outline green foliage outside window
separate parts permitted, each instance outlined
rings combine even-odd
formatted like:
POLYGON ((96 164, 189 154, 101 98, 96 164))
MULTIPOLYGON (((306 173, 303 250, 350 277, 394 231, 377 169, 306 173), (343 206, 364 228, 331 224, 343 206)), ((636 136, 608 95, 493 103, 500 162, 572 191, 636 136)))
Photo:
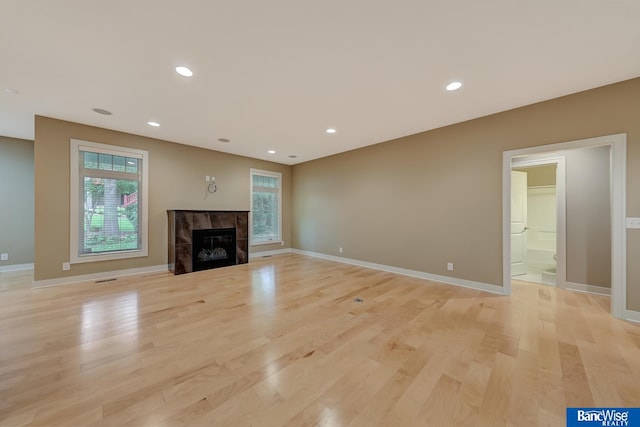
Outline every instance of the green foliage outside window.
POLYGON ((85 220, 84 225, 84 238, 81 252, 85 253, 108 252, 122 250, 136 249, 138 245, 138 205, 137 200, 132 203, 125 203, 126 198, 137 193, 138 189, 138 181, 85 177, 84 192, 85 196, 84 201, 85 220))

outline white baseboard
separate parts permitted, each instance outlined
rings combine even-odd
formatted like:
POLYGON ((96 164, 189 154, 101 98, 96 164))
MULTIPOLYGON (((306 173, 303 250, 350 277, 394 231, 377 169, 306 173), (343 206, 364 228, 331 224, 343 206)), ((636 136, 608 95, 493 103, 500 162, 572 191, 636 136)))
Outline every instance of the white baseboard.
POLYGON ((19 264, 0 266, 0 272, 20 271, 23 270, 31 270, 35 267, 33 263, 29 263, 27 264, 19 264))
POLYGON ((626 310, 624 312, 624 319, 630 321, 640 323, 640 311, 626 310))
POLYGON ((268 256, 279 255, 277 254, 291 253, 293 249, 289 248, 274 250, 273 250, 254 252, 250 252, 249 255, 249 259, 254 259, 263 257, 268 256))
POLYGON ((319 258, 342 263, 364 267, 398 274, 418 278, 425 279, 447 284, 484 291, 496 294, 505 295, 504 287, 496 285, 456 278, 396 267, 357 260, 296 249, 290 249, 294 253, 319 258))
POLYGON ((143 274, 161 272, 168 272, 168 266, 166 264, 162 265, 136 268, 122 270, 103 272, 91 274, 65 277, 61 278, 33 281, 32 288, 39 288, 62 285, 81 282, 101 280, 125 276, 143 274))
POLYGON ((565 286, 559 286, 564 289, 594 294, 607 296, 611 296, 611 289, 609 288, 599 286, 589 285, 571 282, 566 282, 565 286))
MULTIPOLYGON (((438 282, 492 293, 501 295, 505 295, 504 288, 496 285, 428 273, 385 265, 313 252, 290 248, 250 253, 249 259, 288 253, 294 253, 337 262, 369 268, 438 282)), ((32 288, 41 288, 88 281, 93 281, 132 275, 162 272, 168 272, 168 265, 152 266, 82 275, 37 281, 33 282, 32 288)), ((604 295, 610 295, 611 289, 602 287, 568 282, 563 288, 576 291, 604 295)), ((34 269, 34 264, 20 264, 0 267, 0 272, 34 269)), ((640 311, 624 310, 624 320, 640 323, 640 311)))
MULTIPOLYGON (((87 281, 93 281, 125 276, 169 271, 174 267, 170 265, 162 265, 113 271, 85 275, 71 276, 62 278, 34 281, 31 288, 38 288, 62 285, 87 281)), ((285 253, 291 253, 291 248, 250 253, 248 258, 257 258, 285 253)), ((33 263, 30 267, 33 268, 33 263)))

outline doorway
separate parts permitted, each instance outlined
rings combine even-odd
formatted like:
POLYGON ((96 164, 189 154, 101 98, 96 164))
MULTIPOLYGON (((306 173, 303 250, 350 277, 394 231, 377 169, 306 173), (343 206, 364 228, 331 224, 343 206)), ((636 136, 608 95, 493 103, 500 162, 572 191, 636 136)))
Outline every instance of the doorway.
POLYGON ((511 257, 511 277, 522 281, 553 286, 565 283, 566 237, 565 222, 566 215, 565 192, 565 156, 552 157, 524 156, 512 159, 511 186, 511 257))
MULTIPOLYGON (((562 157, 564 152, 580 148, 609 147, 610 202, 609 207, 611 230, 610 236, 611 250, 611 271, 610 275, 611 291, 611 314, 615 317, 624 318, 626 306, 626 236, 625 232, 626 150, 626 133, 606 136, 508 151, 503 152, 503 284, 506 294, 511 294, 511 268, 512 264, 511 223, 511 174, 513 160, 532 155, 532 159, 548 157, 562 157)), ((561 280, 561 266, 566 265, 566 259, 561 260, 562 248, 557 247, 557 261, 558 269, 557 276, 558 284, 561 280)))

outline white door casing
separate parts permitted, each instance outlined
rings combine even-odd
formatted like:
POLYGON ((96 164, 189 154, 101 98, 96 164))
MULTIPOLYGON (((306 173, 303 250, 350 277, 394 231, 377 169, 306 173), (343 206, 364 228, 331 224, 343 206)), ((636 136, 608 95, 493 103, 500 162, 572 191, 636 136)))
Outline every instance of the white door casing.
POLYGON ((527 176, 526 172, 512 170, 511 173, 511 275, 514 276, 526 274, 527 270, 527 176))
MULTIPOLYGON (((510 200, 512 160, 524 156, 546 153, 551 155, 560 154, 565 150, 588 147, 607 146, 611 147, 611 172, 610 176, 612 192, 610 205, 612 230, 611 241, 612 252, 611 279, 611 314, 615 317, 622 319, 632 319, 635 312, 628 310, 626 306, 626 161, 626 133, 617 134, 518 149, 503 152, 503 179, 502 184, 503 204, 503 288, 506 295, 511 295, 511 224, 510 217, 511 205, 510 200)), ((559 261, 558 266, 565 264, 566 260, 559 261)))

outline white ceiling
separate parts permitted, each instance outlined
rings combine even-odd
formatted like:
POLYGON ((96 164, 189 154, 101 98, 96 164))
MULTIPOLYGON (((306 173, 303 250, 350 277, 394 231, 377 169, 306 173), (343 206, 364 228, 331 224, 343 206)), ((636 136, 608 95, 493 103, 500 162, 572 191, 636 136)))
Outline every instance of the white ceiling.
POLYGON ((0 135, 34 139, 34 115, 41 115, 288 164, 293 164, 634 77, 640 76, 640 0, 228 0, 131 0, 109 1, 81 0, 1 0, 0 5, 0 135), (173 68, 185 64, 195 72, 192 78, 180 77, 173 68), (456 79, 465 84, 458 92, 445 92, 444 85, 456 79), (103 116, 91 111, 95 107, 113 111, 113 116, 103 116), (151 119, 162 124, 157 129, 146 125, 151 119), (332 136, 324 132, 329 126, 338 129, 332 136), (218 142, 218 137, 232 140, 228 143, 218 142), (17 95, 2 89, 17 89, 17 95))

